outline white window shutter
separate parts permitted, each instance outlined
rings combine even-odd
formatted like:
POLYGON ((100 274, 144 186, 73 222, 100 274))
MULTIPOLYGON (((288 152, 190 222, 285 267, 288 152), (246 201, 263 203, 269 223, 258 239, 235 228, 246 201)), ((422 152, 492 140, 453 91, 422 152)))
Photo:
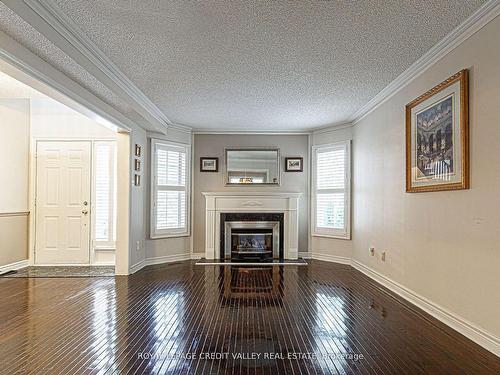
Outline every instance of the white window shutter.
POLYGON ((313 151, 313 209, 314 213, 313 218, 313 234, 320 235, 327 235, 335 237, 346 238, 350 237, 350 204, 349 200, 350 196, 350 142, 341 142, 339 143, 321 146, 316 146, 313 151))
POLYGON ((113 247, 116 235, 115 217, 116 207, 116 147, 115 142, 107 141, 96 141, 94 145, 94 241, 97 247, 113 247))
POLYGON ((154 174, 153 178, 152 195, 154 199, 152 210, 152 238, 173 235, 181 235, 188 232, 189 172, 189 149, 188 147, 156 140, 152 140, 154 174))

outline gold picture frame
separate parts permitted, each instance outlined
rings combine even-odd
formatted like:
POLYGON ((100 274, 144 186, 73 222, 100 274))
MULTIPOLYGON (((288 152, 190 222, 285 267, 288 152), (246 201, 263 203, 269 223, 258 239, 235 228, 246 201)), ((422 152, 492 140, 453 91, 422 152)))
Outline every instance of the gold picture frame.
POLYGON ((441 83, 406 105, 406 193, 468 189, 470 181, 469 164, 469 109, 468 86, 468 70, 464 69, 450 77, 441 83))

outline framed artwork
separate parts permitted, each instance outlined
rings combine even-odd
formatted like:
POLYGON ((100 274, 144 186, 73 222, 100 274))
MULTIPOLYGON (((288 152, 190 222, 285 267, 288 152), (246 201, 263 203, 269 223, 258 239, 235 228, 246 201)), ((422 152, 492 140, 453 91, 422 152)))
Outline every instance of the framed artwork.
POLYGON ((141 155, 141 146, 137 144, 135 144, 135 155, 136 157, 140 157, 141 155))
POLYGON ((218 172, 218 171, 219 165, 218 167, 219 158, 217 157, 201 157, 200 160, 200 172, 218 172))
POLYGON ((410 103, 406 105, 406 192, 423 192, 464 189, 469 189, 469 126, 468 115, 469 111, 468 94, 468 70, 462 70, 444 81, 410 103))
POLYGON ((285 171, 288 172, 302 172, 303 170, 303 157, 286 157, 285 160, 285 171))
POLYGON ((141 170, 141 161, 138 159, 134 159, 134 170, 138 172, 141 170))

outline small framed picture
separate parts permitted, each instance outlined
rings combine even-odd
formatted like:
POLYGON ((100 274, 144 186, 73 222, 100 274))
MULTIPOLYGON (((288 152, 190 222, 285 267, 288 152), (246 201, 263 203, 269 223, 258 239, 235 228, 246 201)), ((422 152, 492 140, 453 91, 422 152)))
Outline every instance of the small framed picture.
POLYGON ((218 172, 219 157, 201 157, 200 160, 200 172, 218 172))
POLYGON ((136 157, 140 157, 141 155, 141 146, 139 144, 135 144, 135 155, 136 157))
POLYGON ((141 161, 139 159, 135 159, 134 162, 134 170, 138 172, 141 171, 141 161))
POLYGON ((140 186, 141 182, 141 176, 139 174, 135 174, 134 177, 134 185, 136 186, 140 186))
POLYGON ((285 160, 285 171, 288 172, 302 172, 303 170, 303 157, 286 157, 285 160))

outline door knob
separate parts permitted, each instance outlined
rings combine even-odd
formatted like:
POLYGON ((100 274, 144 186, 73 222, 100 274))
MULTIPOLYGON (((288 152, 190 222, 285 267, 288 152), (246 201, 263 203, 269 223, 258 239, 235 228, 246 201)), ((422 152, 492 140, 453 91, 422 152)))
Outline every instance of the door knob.
POLYGON ((88 214, 88 210, 82 210, 82 214, 87 215, 88 214))

